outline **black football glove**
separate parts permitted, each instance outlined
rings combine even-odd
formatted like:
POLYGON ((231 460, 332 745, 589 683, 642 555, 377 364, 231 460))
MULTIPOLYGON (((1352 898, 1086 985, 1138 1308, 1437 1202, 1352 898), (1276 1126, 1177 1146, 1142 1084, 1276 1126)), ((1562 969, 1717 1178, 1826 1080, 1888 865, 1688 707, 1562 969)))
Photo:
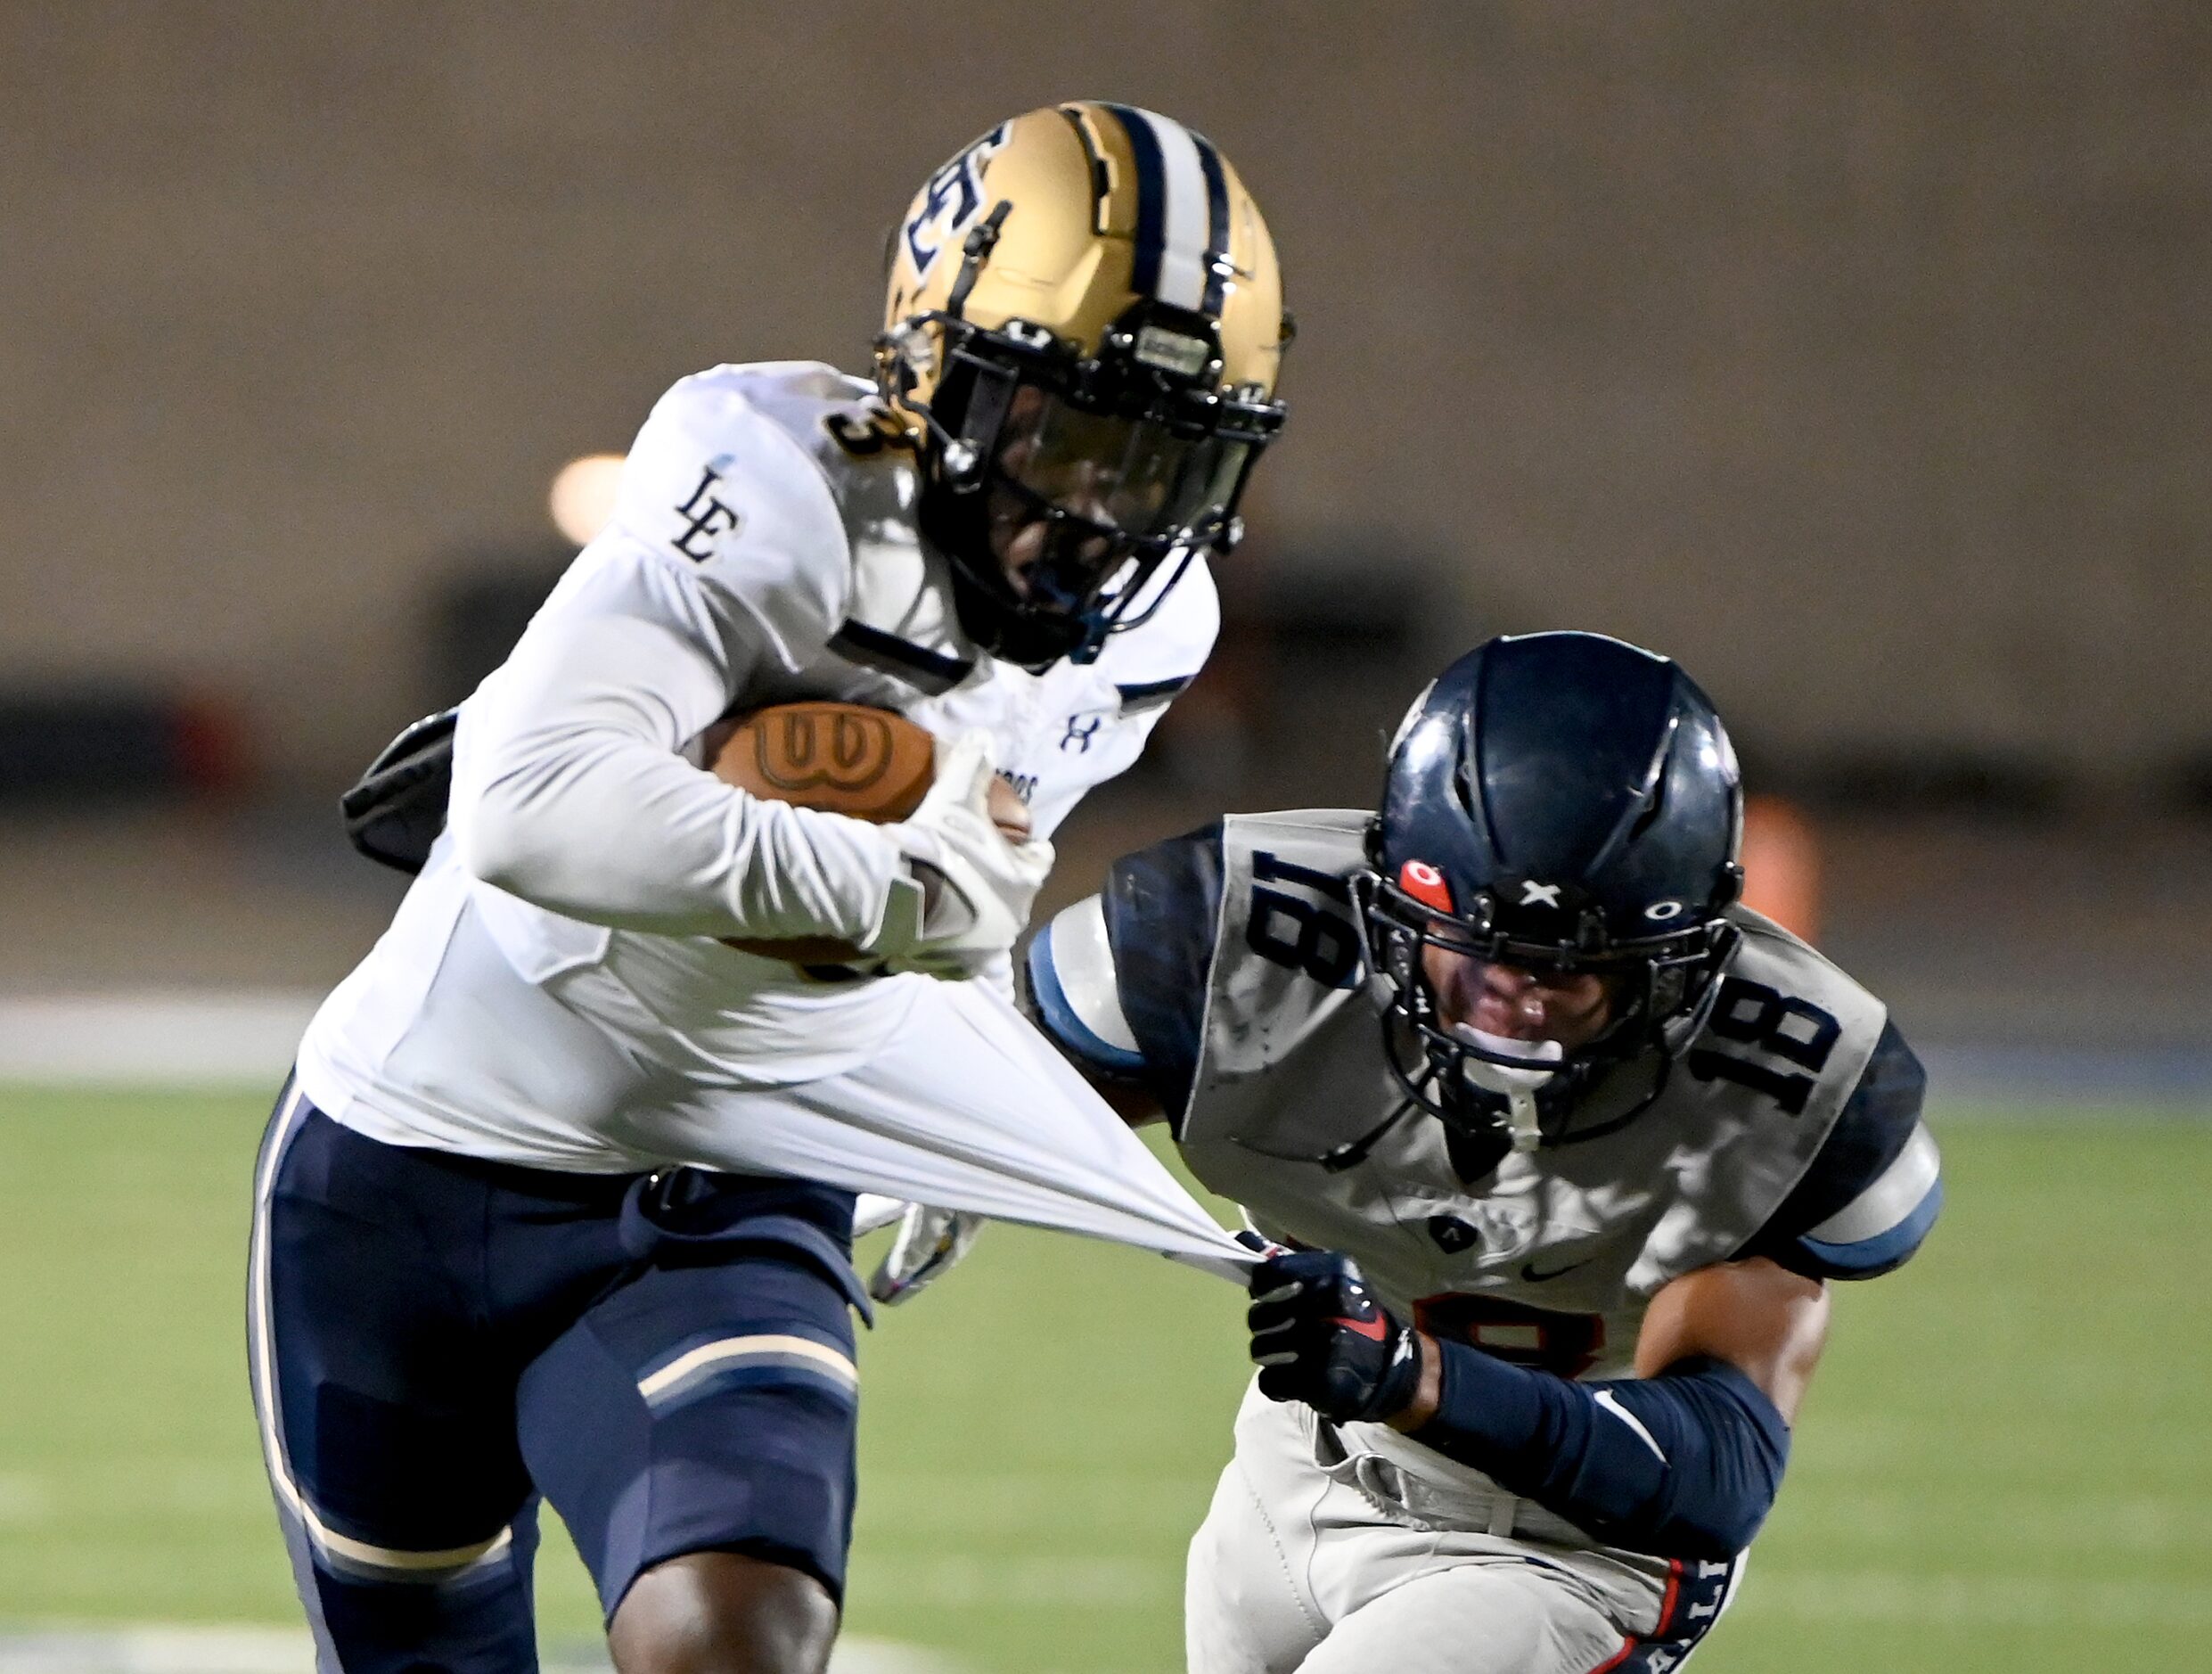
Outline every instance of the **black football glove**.
POLYGON ((1421 1366, 1415 1336, 1376 1301, 1354 1260, 1334 1251, 1299 1251, 1274 1256, 1253 1268, 1248 1283, 1253 1301, 1248 1311, 1251 1357, 1262 1368, 1258 1381, 1261 1392, 1276 1401, 1304 1401, 1330 1420, 1385 1420, 1410 1405, 1418 1391, 1421 1366))

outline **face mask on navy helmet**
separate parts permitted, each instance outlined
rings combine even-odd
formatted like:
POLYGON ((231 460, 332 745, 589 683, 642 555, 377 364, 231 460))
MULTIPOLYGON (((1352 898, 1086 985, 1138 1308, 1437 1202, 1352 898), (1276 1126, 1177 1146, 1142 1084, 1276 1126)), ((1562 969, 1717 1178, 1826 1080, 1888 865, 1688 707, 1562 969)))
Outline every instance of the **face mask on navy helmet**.
POLYGON ((1394 740, 1383 805, 1369 833, 1371 870, 1355 882, 1374 995, 1384 1008, 1384 1049, 1407 1092, 1493 1161, 1508 1148, 1572 1142, 1613 1129, 1651 1103, 1708 1006, 1737 934, 1724 915, 1740 894, 1741 788, 1733 751, 1708 700, 1671 661, 1597 635, 1561 633, 1494 639, 1454 664, 1418 701, 1394 740), (1548 975, 1592 974, 1602 979, 1610 1011, 1597 1033, 1570 1047, 1485 1034, 1446 1019, 1423 964, 1429 951, 1548 975), (1604 1099, 1599 1119, 1583 1114, 1594 1087, 1616 1075, 1634 1085, 1604 1099))

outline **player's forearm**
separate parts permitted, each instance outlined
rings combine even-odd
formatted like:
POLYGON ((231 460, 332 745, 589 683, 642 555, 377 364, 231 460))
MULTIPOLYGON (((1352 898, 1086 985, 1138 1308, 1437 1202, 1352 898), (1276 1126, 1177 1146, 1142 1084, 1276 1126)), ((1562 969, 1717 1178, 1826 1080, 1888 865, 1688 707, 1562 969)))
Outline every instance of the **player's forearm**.
POLYGON ((1701 1358, 1681 1361, 1657 1378, 1585 1384, 1511 1366, 1465 1344, 1442 1343, 1434 1416, 1413 1432, 1423 1443, 1483 1471, 1509 1489, 1574 1522, 1608 1543, 1662 1556, 1711 1559, 1732 1556, 1748 1545, 1774 1504, 1787 1458, 1790 1431, 1772 1402, 1741 1371, 1723 1361, 1701 1358))
POLYGON ((859 943, 873 933, 893 877, 903 874, 902 858, 880 830, 862 822, 754 799, 689 766, 681 758, 614 736, 570 740, 488 786, 455 818, 463 863, 475 876, 544 907, 589 922, 661 933, 760 937, 827 935, 859 943))
POLYGON ((875 929, 902 858, 889 836, 865 823, 754 799, 694 767, 678 751, 720 716, 771 652, 742 642, 728 624, 711 624, 677 577, 617 558, 582 576, 544 610, 505 663, 466 705, 456 737, 451 823, 463 862, 474 875, 535 904, 586 921, 665 933, 768 937, 823 934, 860 942, 875 929))

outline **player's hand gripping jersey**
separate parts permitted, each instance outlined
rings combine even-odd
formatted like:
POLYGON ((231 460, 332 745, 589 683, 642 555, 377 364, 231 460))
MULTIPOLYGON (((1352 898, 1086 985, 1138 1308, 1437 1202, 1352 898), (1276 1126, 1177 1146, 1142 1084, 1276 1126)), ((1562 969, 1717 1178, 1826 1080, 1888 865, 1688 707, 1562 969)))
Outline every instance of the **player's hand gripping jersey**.
POLYGON ((941 556, 917 534, 914 458, 864 384, 817 364, 721 367, 680 382, 659 402, 632 448, 613 519, 566 576, 511 655, 460 710, 449 825, 377 949, 328 1000, 302 1045, 299 1083, 320 1108, 372 1137, 543 1167, 616 1172, 687 1159, 766 1166, 725 1122, 708 1145, 694 1104, 716 1092, 811 1081, 854 1065, 894 1032, 925 978, 891 977, 838 984, 722 946, 717 937, 827 935, 864 945, 876 933, 903 857, 892 829, 750 797, 699 769, 701 734, 723 716, 789 700, 830 697, 897 710, 943 737, 987 731, 1001 770, 1028 802, 1037 836, 1046 837, 1087 790, 1130 765, 1165 705, 1202 666, 1218 622, 1210 579, 1195 562, 1146 622, 1107 639, 1095 661, 1030 671, 985 654, 962 631, 941 556))

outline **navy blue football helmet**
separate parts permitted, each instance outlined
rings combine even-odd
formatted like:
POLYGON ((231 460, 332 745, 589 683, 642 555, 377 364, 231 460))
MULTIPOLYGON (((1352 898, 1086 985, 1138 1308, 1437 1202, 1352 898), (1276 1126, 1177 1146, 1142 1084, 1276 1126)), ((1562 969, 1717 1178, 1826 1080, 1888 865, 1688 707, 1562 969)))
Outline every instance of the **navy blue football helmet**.
POLYGON ((1384 801, 1368 838, 1371 868, 1355 889, 1389 1059, 1410 1094, 1495 1157, 1503 1149, 1595 1136, 1571 1130, 1573 1105, 1608 1069, 1641 1054, 1659 1055, 1653 1095, 1709 1005, 1739 934, 1725 915, 1741 894, 1741 790, 1734 751, 1710 701, 1673 661, 1601 635, 1560 632, 1495 638, 1453 663, 1413 704, 1392 743, 1384 801), (1608 978, 1610 1013, 1598 1038, 1565 1053, 1446 1026, 1422 965, 1429 946, 1544 974, 1596 972, 1608 978))

